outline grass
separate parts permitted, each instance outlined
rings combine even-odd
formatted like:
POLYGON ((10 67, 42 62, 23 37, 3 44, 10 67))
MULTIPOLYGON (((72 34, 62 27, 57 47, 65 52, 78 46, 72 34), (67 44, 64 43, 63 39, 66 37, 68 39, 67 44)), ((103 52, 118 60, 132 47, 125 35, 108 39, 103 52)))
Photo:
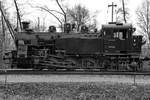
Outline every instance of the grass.
POLYGON ((115 84, 99 83, 91 82, 93 83, 81 83, 79 82, 75 83, 71 83, 67 82, 69 83, 9 83, 7 86, 7 90, 4 85, 5 84, 0 84, 0 100, 2 99, 3 100, 4 98, 8 100, 141 100, 144 98, 150 98, 150 85, 136 85, 119 83, 115 84))

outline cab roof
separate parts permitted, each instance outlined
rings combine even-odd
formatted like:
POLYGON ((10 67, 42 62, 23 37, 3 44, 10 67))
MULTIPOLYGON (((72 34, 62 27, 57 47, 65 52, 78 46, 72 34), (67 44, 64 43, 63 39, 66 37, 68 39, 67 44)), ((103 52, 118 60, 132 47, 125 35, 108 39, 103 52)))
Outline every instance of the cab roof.
POLYGON ((114 24, 104 24, 102 25, 102 29, 127 29, 132 28, 132 24, 127 24, 118 23, 114 24))

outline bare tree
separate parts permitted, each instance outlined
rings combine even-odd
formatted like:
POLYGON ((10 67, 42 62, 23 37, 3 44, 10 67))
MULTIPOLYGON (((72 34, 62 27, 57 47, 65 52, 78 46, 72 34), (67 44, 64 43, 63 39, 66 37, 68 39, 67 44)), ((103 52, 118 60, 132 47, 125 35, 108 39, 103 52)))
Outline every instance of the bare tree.
MULTIPOLYGON (((71 9, 67 8, 67 13, 66 11, 67 17, 68 22, 75 23, 76 25, 77 31, 79 31, 79 30, 82 25, 86 25, 94 27, 93 26, 95 25, 91 25, 91 20, 94 20, 92 19, 97 20, 93 18, 97 17, 94 15, 95 16, 90 16, 90 13, 88 9, 87 8, 80 5, 78 5, 76 6, 71 9)), ((92 21, 95 22, 97 21, 92 21)), ((96 26, 96 23, 95 24, 96 26)))
POLYGON ((93 19, 97 16, 93 15, 95 16, 90 16, 90 13, 88 9, 84 7, 83 7, 80 5, 78 5, 72 8, 72 9, 65 7, 65 10, 64 8, 60 3, 60 1, 62 2, 62 0, 57 0, 55 0, 61 11, 58 11, 54 9, 49 9, 48 6, 33 6, 33 5, 29 3, 29 5, 33 8, 37 8, 42 10, 43 11, 47 12, 57 19, 60 24, 61 29, 63 28, 63 24, 68 23, 66 22, 71 22, 76 24, 77 26, 77 31, 79 31, 81 25, 86 25, 92 28, 92 27, 96 27, 96 25, 97 25, 95 20, 97 19, 93 19), (59 14, 63 16, 63 18, 57 15, 59 14), (92 24, 90 23, 93 22, 92 24))
POLYGON ((61 25, 62 28, 63 24, 59 17, 58 17, 52 12, 58 12, 56 13, 63 14, 61 12, 54 10, 49 9, 47 6, 42 7, 38 6, 36 6, 36 8, 40 8, 42 10, 47 12, 53 16, 58 20, 61 25))
POLYGON ((145 0, 141 5, 141 6, 137 8, 136 12, 137 18, 137 25, 139 26, 141 34, 142 33, 143 34, 147 34, 149 38, 150 36, 150 21, 149 23, 150 19, 150 1, 149 0, 145 0))
POLYGON ((34 22, 34 29, 33 27, 34 31, 42 31, 42 32, 46 31, 45 21, 45 17, 47 16, 45 16, 41 18, 39 17, 37 17, 34 22), (42 23, 41 21, 42 19, 42 23))
POLYGON ((10 50, 15 49, 14 44, 15 37, 14 32, 14 31, 11 24, 9 20, 9 16, 7 15, 10 15, 6 12, 8 11, 6 10, 4 5, 0 7, 1 16, 3 17, 4 22, 2 24, 3 28, 3 32, 5 33, 4 39, 5 37, 5 50, 10 50))
POLYGON ((49 9, 48 6, 45 5, 45 6, 34 6, 32 4, 28 3, 32 8, 38 8, 38 9, 41 9, 41 11, 44 11, 50 14, 50 15, 52 15, 53 17, 55 17, 60 24, 60 27, 62 29, 63 28, 63 22, 65 23, 68 23, 66 22, 67 20, 66 20, 67 18, 66 18, 66 14, 65 11, 63 8, 60 4, 59 0, 55 0, 57 4, 61 10, 61 11, 58 11, 54 9, 49 9), (57 14, 60 14, 60 15, 64 16, 64 21, 62 21, 60 16, 58 17, 57 14), (56 13, 58 13, 56 14, 56 13), (62 12, 61 12, 62 11, 62 12))

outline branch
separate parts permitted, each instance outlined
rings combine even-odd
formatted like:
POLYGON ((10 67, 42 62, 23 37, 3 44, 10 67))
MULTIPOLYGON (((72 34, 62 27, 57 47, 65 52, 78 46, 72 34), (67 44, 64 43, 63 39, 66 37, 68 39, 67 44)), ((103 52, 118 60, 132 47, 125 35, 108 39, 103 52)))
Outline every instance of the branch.
POLYGON ((59 14, 64 15, 64 14, 60 12, 55 10, 50 10, 49 8, 49 11, 53 11, 59 13, 59 14))
POLYGON ((36 6, 32 6, 32 4, 28 3, 32 8, 39 8, 49 13, 55 17, 59 22, 61 25, 62 27, 62 22, 61 21, 56 15, 51 12, 52 11, 54 11, 62 15, 64 14, 58 11, 54 10, 51 10, 47 8, 49 7, 44 7, 36 6))
POLYGON ((60 23, 62 26, 62 23, 60 19, 54 14, 50 11, 48 11, 50 10, 43 7, 38 7, 41 9, 46 11, 55 17, 60 23))
MULTIPOLYGON (((46 6, 42 7, 50 11, 53 11, 60 14, 64 16, 64 14, 56 10, 52 10, 50 9, 46 6)), ((41 7, 37 6, 35 7, 39 8, 41 7)))
MULTIPOLYGON (((136 13, 138 17, 139 23, 138 24, 141 28, 147 26, 147 24, 144 13, 142 11, 138 10, 136 13), (143 24, 145 25, 142 25, 143 24)), ((143 30, 146 32, 147 32, 144 28, 143 30)))
POLYGON ((127 22, 126 19, 125 7, 124 0, 122 0, 123 10, 123 16, 125 23, 127 22))
POLYGON ((56 1, 58 5, 62 11, 64 15, 66 15, 65 11, 63 9, 58 1, 59 0, 56 0, 56 1))
POLYGON ((64 10, 61 6, 58 0, 56 0, 56 1, 58 5, 62 11, 64 15, 65 22, 66 24, 67 19, 66 18, 66 14, 64 10))
MULTIPOLYGON (((20 28, 22 31, 21 18, 20 18, 20 15, 16 0, 14 0, 15 6, 16 7, 16 11, 17 11, 17 18, 18 20, 17 21, 19 21, 19 24, 20 24, 20 28)), ((18 25, 17 26, 18 26, 18 25)), ((17 27, 18 28, 18 27, 17 27)))

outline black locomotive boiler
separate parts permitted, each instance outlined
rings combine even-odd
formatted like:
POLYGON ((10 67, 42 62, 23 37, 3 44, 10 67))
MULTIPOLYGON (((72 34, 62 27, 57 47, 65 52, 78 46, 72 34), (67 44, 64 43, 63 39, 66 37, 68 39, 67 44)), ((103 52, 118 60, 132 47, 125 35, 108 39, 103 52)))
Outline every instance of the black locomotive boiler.
POLYGON ((15 41, 17 49, 16 51, 12 51, 12 59, 11 66, 13 67, 22 68, 45 69, 55 69, 53 70, 60 69, 74 70, 77 69, 86 69, 90 70, 94 69, 101 70, 137 70, 142 70, 142 61, 140 58, 142 42, 142 37, 141 35, 135 36, 133 34, 135 30, 131 24, 109 23, 111 24, 102 25, 101 31, 99 32, 89 32, 87 27, 83 26, 81 29, 81 32, 77 33, 72 31, 71 30, 70 24, 66 24, 65 28, 65 32, 56 32, 56 28, 53 26, 51 26, 48 32, 34 32, 30 30, 26 29, 25 31, 21 32, 17 32, 15 35, 16 39, 15 41))

